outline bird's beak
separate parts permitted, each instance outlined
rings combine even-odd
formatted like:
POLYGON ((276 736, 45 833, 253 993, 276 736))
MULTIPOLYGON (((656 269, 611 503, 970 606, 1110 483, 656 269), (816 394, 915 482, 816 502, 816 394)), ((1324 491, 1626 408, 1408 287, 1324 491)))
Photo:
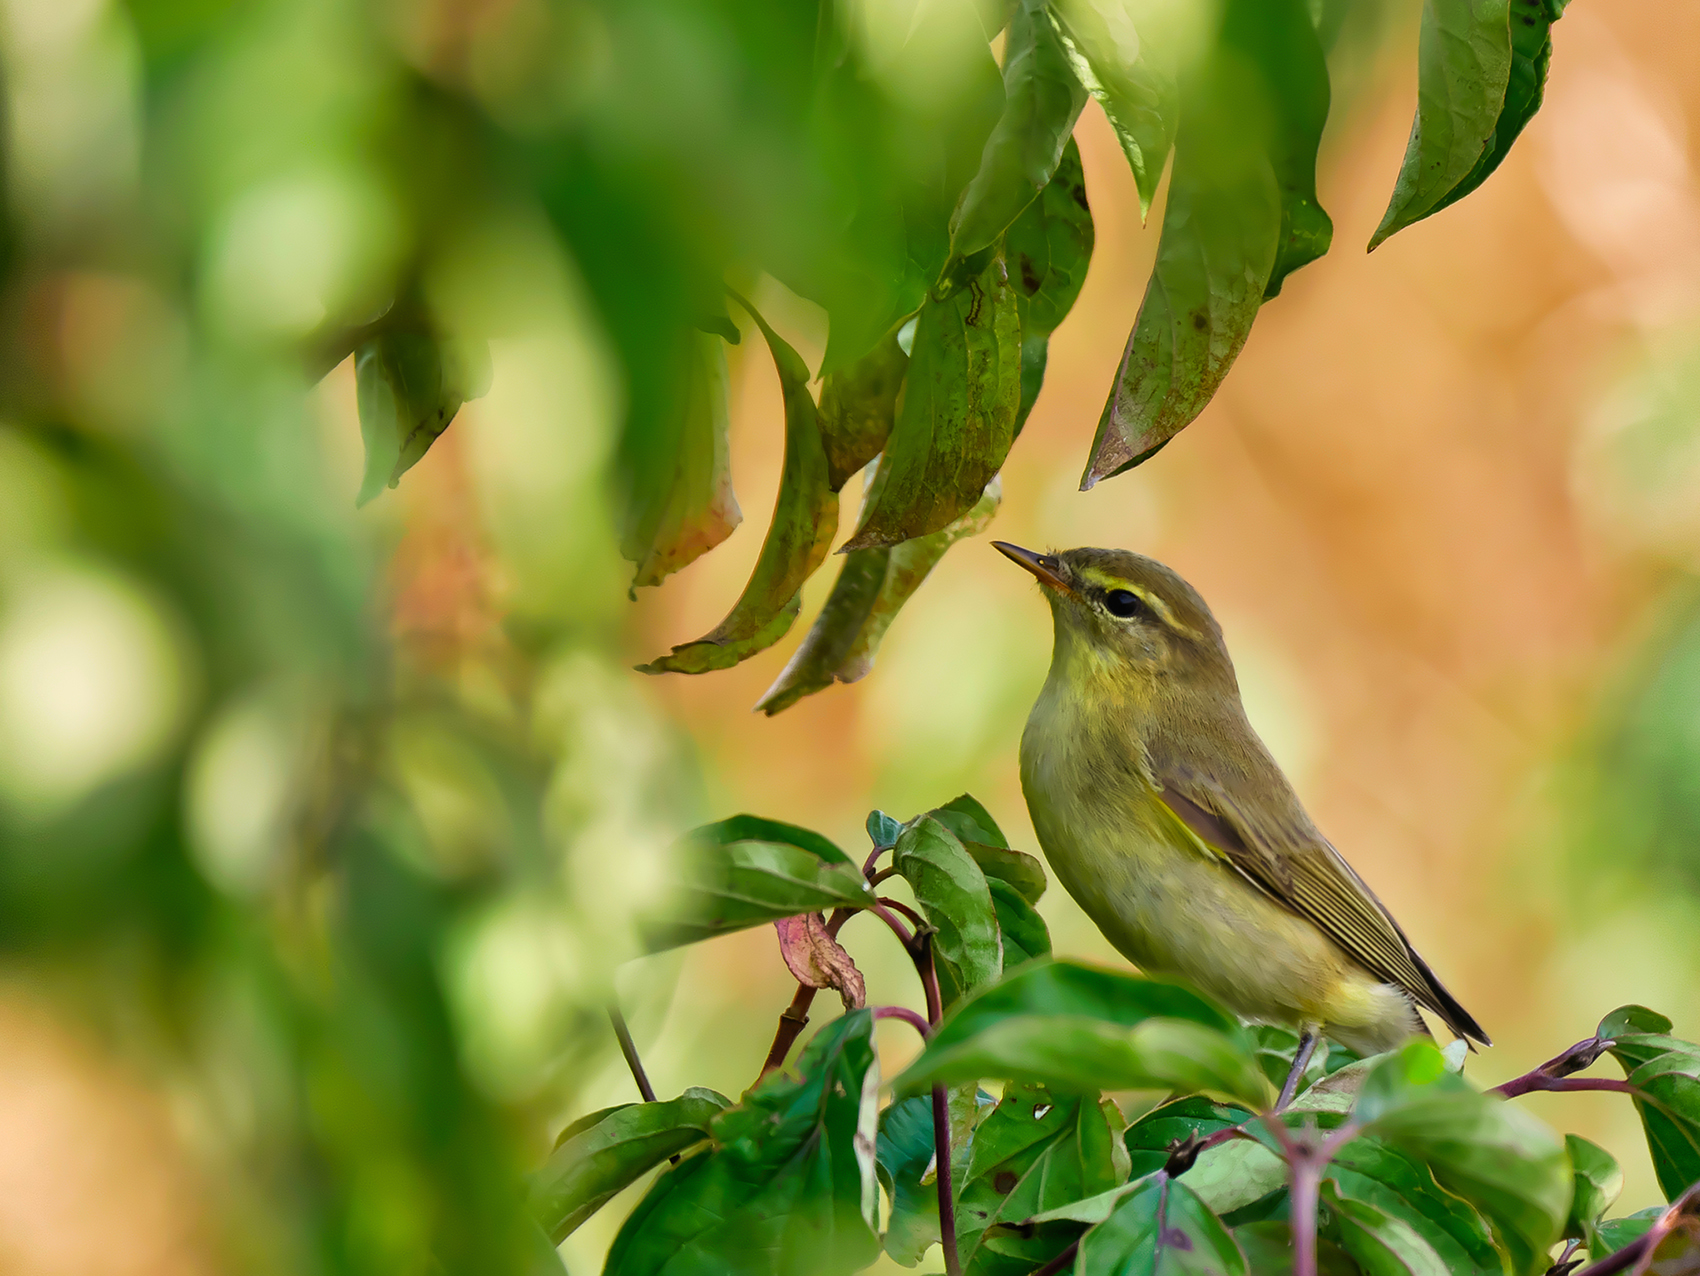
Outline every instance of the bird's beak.
POLYGON ((1073 592, 1069 584, 1059 574, 1060 562, 1055 556, 1042 555, 1007 542, 994 541, 993 546, 1010 559, 1033 574, 1042 585, 1066 593, 1073 592))

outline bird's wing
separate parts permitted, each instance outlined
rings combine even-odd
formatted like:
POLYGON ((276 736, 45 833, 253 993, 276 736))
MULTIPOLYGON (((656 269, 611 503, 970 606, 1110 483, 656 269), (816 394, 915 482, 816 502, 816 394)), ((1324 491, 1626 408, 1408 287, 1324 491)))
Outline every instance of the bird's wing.
MULTIPOLYGON (((1233 787, 1177 762, 1154 757, 1153 776, 1162 787, 1161 799, 1205 844, 1276 901, 1313 923, 1364 968, 1398 987, 1440 1017, 1454 1032, 1491 1045, 1480 1026, 1433 974, 1379 900, 1303 814, 1294 797, 1287 818, 1268 819, 1236 798, 1233 787)), ((1276 770, 1276 792, 1288 796, 1291 792, 1276 770)))

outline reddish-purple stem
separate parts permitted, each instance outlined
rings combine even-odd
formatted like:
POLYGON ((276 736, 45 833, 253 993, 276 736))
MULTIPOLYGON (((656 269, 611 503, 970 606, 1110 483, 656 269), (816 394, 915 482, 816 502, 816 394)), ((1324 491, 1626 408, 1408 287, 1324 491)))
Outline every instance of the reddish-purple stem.
POLYGON ((1639 1096, 1640 1090, 1626 1082, 1608 1078, 1556 1077, 1542 1074, 1537 1071, 1515 1079, 1489 1091, 1509 1098, 1532 1092, 1557 1092, 1610 1091, 1639 1096))
POLYGON ((1688 1188, 1654 1223, 1647 1233, 1627 1246, 1576 1272, 1572 1276, 1609 1276, 1633 1267, 1644 1271, 1646 1262, 1683 1218, 1700 1207, 1700 1182, 1688 1188))
POLYGON ((928 924, 925 919, 918 911, 899 900, 881 895, 878 899, 879 904, 900 913, 906 917, 919 928, 925 928, 928 924))
POLYGON ((911 1025, 921 1036, 924 1041, 930 1034, 931 1028, 927 1020, 916 1012, 905 1007, 893 1006, 884 1006, 873 1009, 872 1016, 874 1020, 887 1019, 898 1019, 911 1025))

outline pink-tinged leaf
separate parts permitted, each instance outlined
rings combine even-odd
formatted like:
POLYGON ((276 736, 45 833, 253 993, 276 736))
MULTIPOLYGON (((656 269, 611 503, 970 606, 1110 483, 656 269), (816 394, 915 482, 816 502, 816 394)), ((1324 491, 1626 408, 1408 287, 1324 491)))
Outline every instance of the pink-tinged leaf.
POLYGON ((866 996, 864 978, 848 953, 827 930, 821 913, 810 913, 778 920, 774 924, 778 935, 782 957, 794 977, 805 986, 817 989, 832 988, 838 992, 847 1011, 865 1006, 866 996))

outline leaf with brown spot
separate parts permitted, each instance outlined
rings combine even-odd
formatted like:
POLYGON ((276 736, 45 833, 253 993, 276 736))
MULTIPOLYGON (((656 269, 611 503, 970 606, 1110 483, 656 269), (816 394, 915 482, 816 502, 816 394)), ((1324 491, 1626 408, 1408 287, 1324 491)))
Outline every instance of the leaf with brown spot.
POLYGON ((976 275, 941 298, 935 289, 919 312, 908 373, 894 428, 865 503, 860 527, 840 552, 896 543, 943 530, 975 506, 1002 465, 1012 442, 1020 395, 1020 331, 1015 297, 1002 256, 994 254, 976 275))

